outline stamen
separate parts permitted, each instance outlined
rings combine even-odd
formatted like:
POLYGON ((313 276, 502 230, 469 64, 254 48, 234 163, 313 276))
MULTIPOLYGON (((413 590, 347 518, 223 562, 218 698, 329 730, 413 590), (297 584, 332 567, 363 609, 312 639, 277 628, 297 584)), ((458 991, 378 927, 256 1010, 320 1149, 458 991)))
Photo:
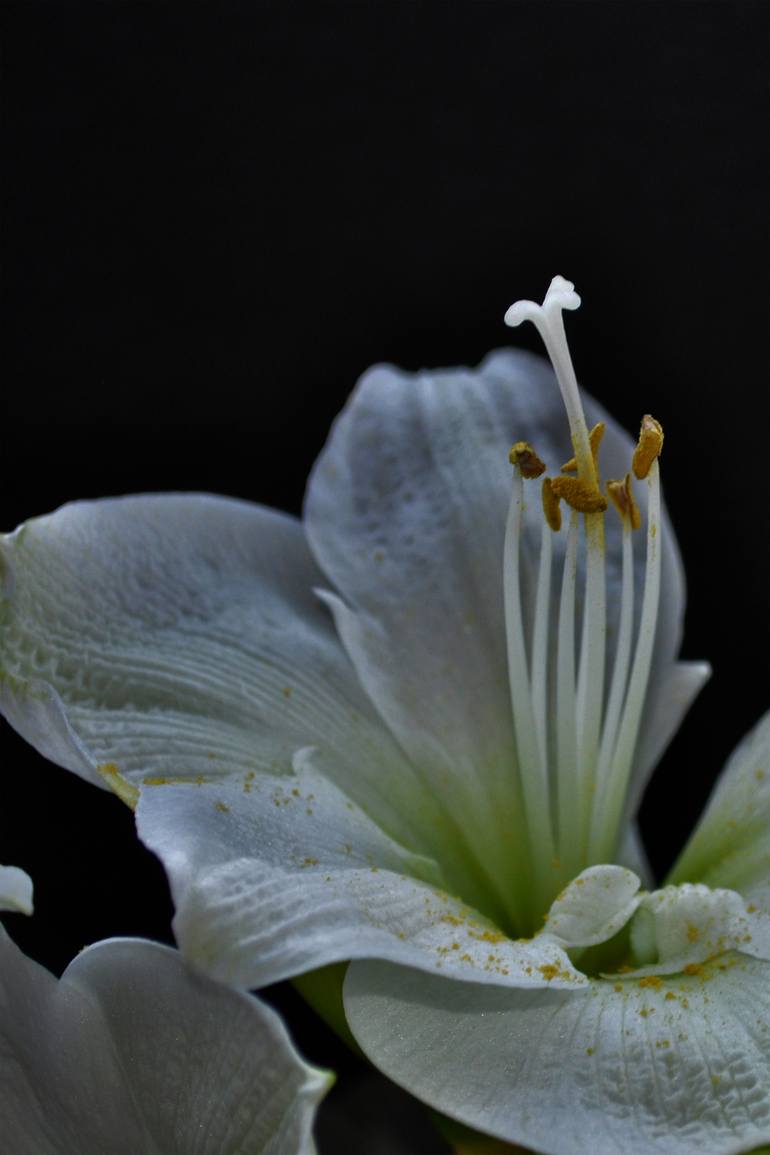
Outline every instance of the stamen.
MULTIPOLYGON (((598 798, 603 797, 615 747, 621 710, 628 680, 633 626, 634 598, 634 581, 632 529, 638 527, 628 515, 623 515, 621 600, 617 644, 615 655, 610 689, 603 727, 596 774, 596 793, 598 798)), ((597 829, 600 807, 595 805, 588 850, 589 859, 593 861, 602 840, 603 830, 597 829)), ((630 478, 626 477, 626 483, 608 483, 608 491, 611 485, 621 486, 630 493, 630 478)), ((634 500, 633 506, 638 520, 639 512, 634 500)))
POLYGON ((514 444, 509 452, 509 462, 518 468, 523 478, 533 479, 542 475, 546 471, 546 466, 529 444, 520 440, 514 444))
POLYGON ((638 480, 646 479, 653 461, 661 454, 664 436, 662 428, 659 422, 649 415, 645 415, 642 420, 639 438, 632 460, 632 469, 638 480))
POLYGON ((548 883, 551 863, 554 857, 554 842, 551 822, 546 769, 540 758, 540 749, 536 731, 524 635, 519 566, 519 557, 524 505, 523 483, 520 469, 516 467, 513 474, 513 484, 506 525, 503 572, 506 634, 510 688, 518 754, 522 793, 527 814, 533 870, 533 902, 541 911, 543 902, 547 904, 552 896, 548 883))
POLYGON ((575 603, 577 572, 577 553, 579 520, 577 512, 573 511, 570 518, 563 569, 559 611, 557 654, 557 694, 556 711, 558 823, 559 852, 563 867, 569 878, 579 871, 580 846, 574 835, 579 790, 577 776, 576 694, 575 677, 575 603))
POLYGON ((580 789, 578 819, 581 838, 582 854, 586 853, 590 830, 591 811, 596 790, 596 769, 597 765, 603 701, 606 642, 606 606, 604 518, 596 514, 589 514, 584 517, 587 547, 585 607, 584 612, 577 699, 579 773, 580 789))
MULTIPOLYGON (((598 422, 589 433, 589 442, 595 468, 598 476, 598 451, 605 432, 606 426, 604 422, 598 422)), ((577 462, 574 456, 561 466, 561 472, 565 473, 577 472, 577 462)))
POLYGON ((562 499, 574 509, 584 513, 593 513, 604 512, 607 508, 607 500, 601 492, 595 483, 589 483, 578 477, 566 476, 557 476, 552 479, 551 485, 553 491, 558 498, 562 499))
POLYGON ((621 517, 625 531, 627 525, 635 531, 641 527, 641 515, 633 493, 630 473, 627 473, 623 481, 608 481, 606 487, 609 496, 621 517))
MULTIPOLYGON (((548 633, 551 587, 552 553, 552 525, 546 519, 542 526, 535 613, 532 641, 532 706, 541 762, 547 780, 549 777, 548 737, 547 724, 547 675, 548 633)), ((561 521, 557 503, 557 515, 561 521)))
POLYGON ((648 490, 647 552, 643 601, 635 654, 617 740, 612 758, 607 788, 598 799, 599 809, 595 821, 599 861, 606 860, 615 852, 618 832, 626 799, 640 721, 646 695, 656 630, 660 592, 661 554, 659 535, 661 502, 660 495, 659 469, 657 459, 652 459, 647 480, 648 490))
POLYGON ((559 497, 554 493, 551 478, 545 477, 543 480, 541 492, 543 509, 545 520, 553 532, 560 532, 562 521, 559 497))

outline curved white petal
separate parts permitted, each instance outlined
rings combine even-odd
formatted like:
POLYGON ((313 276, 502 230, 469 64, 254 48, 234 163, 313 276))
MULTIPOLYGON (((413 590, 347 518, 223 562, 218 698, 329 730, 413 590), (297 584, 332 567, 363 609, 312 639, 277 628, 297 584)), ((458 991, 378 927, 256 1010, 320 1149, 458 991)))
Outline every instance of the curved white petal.
MULTIPOLYGON (((510 442, 526 438, 553 469, 571 455, 567 423, 552 373, 539 358, 505 350, 489 356, 476 371, 464 369, 407 374, 388 366, 371 369, 359 382, 311 476, 306 501, 306 525, 311 547, 338 594, 331 599, 340 633, 364 686, 410 757, 441 800, 502 893, 511 869, 510 839, 521 825, 511 784, 514 743, 507 673, 502 578, 503 541, 510 494, 510 442)), ((659 753, 661 708, 674 716, 668 680, 681 635, 683 576, 675 543, 667 522, 664 528, 662 599, 646 718, 659 729, 652 752, 659 753)), ((608 424, 600 458, 606 476, 623 476, 629 467, 633 443, 605 413, 587 398, 586 413, 589 424, 602 419, 608 424)), ((532 621, 541 515, 538 499, 528 503, 522 578, 526 620, 532 621)), ((619 518, 607 518, 609 637, 617 630, 621 565, 619 518)), ((649 773, 649 745, 637 758, 637 780, 649 773)), ((637 558, 640 581, 644 562, 641 549, 637 558)), ((561 556, 563 541, 555 539, 556 556, 561 556)))
POLYGON ((313 1155, 311 1129, 315 1107, 329 1086, 329 1076, 306 1065, 296 1054, 277 1015, 255 999, 227 989, 192 971, 174 950, 139 940, 112 940, 92 946, 76 958, 60 981, 25 957, 0 930, 0 1053, 3 1063, 0 1126, 4 1149, 16 1155, 61 1155, 63 1151, 89 1155, 191 1155, 313 1155))
POLYGON ((0 866, 0 911, 10 911, 31 915, 33 911, 33 883, 28 874, 20 868, 13 866, 0 866))
POLYGON ((166 865, 177 910, 173 928, 183 954, 216 978, 246 988, 260 986, 334 962, 356 958, 383 958, 477 982, 521 986, 585 986, 586 978, 573 968, 560 940, 547 934, 528 941, 512 941, 492 923, 442 888, 442 875, 434 862, 409 853, 383 833, 368 817, 303 759, 295 779, 262 777, 251 782, 143 787, 137 811, 139 835, 166 865))
POLYGON ((586 991, 511 991, 455 983, 383 963, 352 963, 345 984, 345 1009, 351 1029, 366 1055, 388 1076, 437 1109, 481 1131, 550 1155, 735 1155, 770 1142, 770 970, 765 962, 727 955, 697 975, 610 982, 594 981, 586 991))
POLYGON ((738 951, 770 962, 770 916, 734 891, 725 889, 712 889, 702 884, 686 884, 667 886, 643 897, 631 926, 631 943, 637 957, 646 963, 632 972, 636 975, 666 975, 684 971, 695 973, 704 962, 730 951, 738 951))
POLYGON ((713 887, 728 887, 759 902, 770 912, 770 713, 767 713, 733 752, 689 841, 670 874, 670 882, 703 882, 713 887))
POLYGON ((610 865, 601 865, 588 868, 569 884, 553 903, 546 917, 542 934, 552 936, 567 946, 585 947, 605 942, 614 936, 629 920, 637 909, 641 900, 638 895, 641 880, 632 872, 622 867, 610 865))
POLYGON ((213 780, 256 771, 288 771, 296 748, 316 743, 328 773, 399 838, 413 839, 412 813, 436 810, 362 691, 337 638, 329 615, 312 591, 322 578, 310 555, 297 520, 254 505, 206 495, 155 495, 74 504, 27 523, 1 543, 6 592, 0 619, 0 705, 13 725, 44 755, 100 785, 104 776, 129 790, 147 776, 213 780))

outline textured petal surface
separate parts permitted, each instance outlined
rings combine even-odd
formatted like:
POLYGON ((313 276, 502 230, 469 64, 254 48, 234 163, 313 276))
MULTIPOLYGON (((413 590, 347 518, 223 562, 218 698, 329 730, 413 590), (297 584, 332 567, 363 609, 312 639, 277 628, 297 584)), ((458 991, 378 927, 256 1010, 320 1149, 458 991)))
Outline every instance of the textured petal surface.
POLYGON ((315 1106, 329 1085, 329 1077, 305 1065, 295 1053, 276 1014, 256 1001, 193 973, 176 952, 152 943, 113 939, 82 952, 59 981, 23 955, 4 934, 0 939, 0 1049, 1 1063, 0 1128, 6 1149, 19 1155, 165 1155, 312 1155, 310 1130, 315 1106))
POLYGON ((206 495, 158 495, 67 505, 54 514, 28 522, 2 543, 6 595, 0 616, 0 704, 14 726, 46 756, 101 785, 97 766, 134 785, 147 776, 214 779, 261 770, 289 770, 295 749, 317 742, 329 773, 400 838, 410 838, 413 818, 435 810, 368 702, 335 635, 330 616, 312 592, 321 578, 296 520, 261 507, 206 495))
POLYGON ((667 886, 643 897, 631 927, 631 942, 638 956, 649 960, 647 965, 634 970, 633 974, 668 974, 687 970, 695 972, 705 961, 730 951, 738 951, 770 962, 770 916, 733 890, 712 889, 702 884, 686 884, 667 886))
POLYGON ((575 971, 559 942, 548 938, 513 942, 482 916, 441 888, 441 874, 433 861, 412 855, 390 839, 340 792, 301 758, 297 777, 199 785, 144 787, 137 812, 140 835, 166 864, 177 909, 174 930, 183 953, 215 977, 248 989, 333 962, 353 958, 384 958, 478 982, 523 986, 585 986, 585 977, 575 971))
POLYGON ((695 975, 593 983, 584 991, 510 991, 455 983, 381 963, 353 963, 345 983, 345 1009, 354 1034, 367 1055, 388 1076, 437 1109, 477 1129, 550 1155, 719 1155, 750 1151, 770 1140, 770 987, 768 965, 756 960, 727 955, 695 975))
MULTIPOLYGON (((332 600, 340 633, 365 687, 403 746, 462 830, 474 853, 503 892, 512 857, 510 840, 520 823, 510 785, 514 742, 508 687, 502 593, 503 538, 510 493, 509 446, 517 439, 527 439, 553 469, 571 455, 567 425, 552 373, 540 359, 509 351, 491 354, 476 371, 460 369, 410 375, 387 366, 366 373, 335 426, 311 478, 306 501, 307 534, 315 555, 339 594, 332 600)), ((680 640, 683 603, 682 571, 672 534, 666 525, 663 554, 663 598, 646 724, 660 714, 659 694, 667 698, 668 714, 675 713, 667 681, 680 640)), ((585 403, 589 425, 601 419, 607 423, 601 461, 606 476, 621 476, 628 470, 632 440, 590 399, 585 403)), ((542 515, 536 500, 528 510, 523 554, 523 597, 531 618, 542 515)), ((616 630, 620 580, 619 519, 607 518, 609 634, 616 630)), ((637 758, 636 780, 650 772, 649 751, 637 758)), ((638 500, 643 507, 647 496, 641 486, 638 500)), ((556 539, 557 556, 564 543, 556 539)))
POLYGON ((770 713, 767 713, 743 740, 731 756, 687 845, 671 872, 670 882, 704 882, 711 886, 731 888, 759 903, 770 913, 770 713))
POLYGON ((0 866, 0 911, 9 911, 31 915, 33 911, 33 884, 31 878, 20 868, 13 866, 0 866))

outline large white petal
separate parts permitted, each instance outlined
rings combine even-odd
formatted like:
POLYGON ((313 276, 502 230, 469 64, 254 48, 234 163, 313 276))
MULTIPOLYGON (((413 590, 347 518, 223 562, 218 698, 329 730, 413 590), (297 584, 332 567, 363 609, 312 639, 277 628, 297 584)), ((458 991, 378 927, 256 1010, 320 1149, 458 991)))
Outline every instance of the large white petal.
POLYGON ((512 991, 454 983, 384 963, 353 963, 345 982, 345 1008, 352 1031, 367 1055, 388 1076, 440 1111, 482 1131, 550 1155, 735 1155, 770 1141, 770 967, 756 960, 727 955, 693 975, 593 983, 584 991, 512 991))
MULTIPOLYGON (((526 986, 585 984, 585 978, 572 967, 557 930, 530 941, 512 941, 487 919, 442 888, 442 874, 434 862, 409 853, 383 833, 359 808, 301 757, 295 779, 261 777, 250 782, 143 787, 137 811, 139 834, 166 866, 177 911, 173 926, 183 954, 216 978, 246 988, 259 986, 333 962, 355 958, 382 958, 483 983, 526 986)), ((639 880, 620 867, 594 867, 605 901, 600 911, 591 906, 585 917, 573 916, 572 927, 579 928, 577 941, 588 942, 620 909, 628 919, 630 896, 639 880)), ((583 887, 590 900, 592 885, 583 887)))
MULTIPOLYGON (((539 358, 509 351, 491 354, 476 371, 463 369, 407 374, 388 366, 375 368, 364 376, 339 419, 310 479, 305 507, 309 542, 339 596, 331 598, 340 633, 366 688, 413 761, 431 784, 502 891, 511 864, 510 840, 521 823, 510 788, 514 741, 508 687, 502 595, 503 540, 511 486, 507 453, 512 440, 528 439, 553 469, 571 455, 567 424, 552 373, 539 358)), ((667 677, 680 641, 684 580, 675 543, 667 522, 664 531, 662 602, 650 697, 646 709, 647 725, 659 715, 662 696, 674 714, 667 677)), ((599 407, 586 399, 587 420, 607 422, 601 462, 606 476, 623 476, 629 467, 632 442, 599 407)), ((541 515, 538 499, 529 503, 523 558, 523 597, 533 607, 541 515)), ((619 608, 620 558, 618 518, 607 518, 609 614, 609 636, 614 636, 619 608)), ((637 757, 637 779, 649 773, 649 755, 637 757)), ((640 580, 644 557, 640 548, 637 559, 640 580)), ((557 557, 564 546, 556 539, 557 557)))
POLYGON ((770 913, 770 712, 757 723, 732 754, 688 843, 671 872, 669 882, 703 882, 714 887, 730 887, 762 904, 770 913))
POLYGON ((60 981, 25 957, 0 930, 0 1051, 1 1063, 0 1126, 4 1149, 16 1155, 138 1155, 245 1155, 313 1155, 311 1128, 315 1107, 329 1085, 329 1077, 303 1063, 296 1054, 277 1015, 257 1000, 230 990, 193 972, 173 950, 139 940, 110 940, 90 948, 77 957, 60 981))
POLYGON ((99 765, 112 782, 138 784, 145 776, 213 779, 287 769, 297 748, 317 743, 328 772, 402 840, 414 836, 413 815, 436 810, 366 698, 336 636, 330 617, 312 591, 321 579, 297 520, 257 506, 206 495, 156 495, 67 505, 52 515, 30 521, 1 543, 6 592, 0 627, 0 705, 13 725, 47 757, 100 784, 99 765))

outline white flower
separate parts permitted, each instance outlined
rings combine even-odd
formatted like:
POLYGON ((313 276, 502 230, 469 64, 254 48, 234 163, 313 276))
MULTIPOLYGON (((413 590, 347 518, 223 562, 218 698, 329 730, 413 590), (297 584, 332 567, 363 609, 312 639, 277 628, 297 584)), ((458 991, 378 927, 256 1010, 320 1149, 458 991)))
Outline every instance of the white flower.
MULTIPOLYGON (((638 534, 632 496, 624 482, 613 489, 621 513, 606 512, 597 476, 624 479, 634 446, 599 407, 578 397, 560 313, 579 304, 571 284, 556 278, 542 307, 520 302, 508 319, 535 319, 553 360, 569 420, 565 422, 553 376, 537 358, 511 352, 492 354, 477 371, 449 370, 412 377, 387 367, 367 373, 337 423, 309 482, 305 524, 256 506, 205 496, 158 496, 73 505, 27 524, 4 542, 7 593, 0 637, 3 712, 42 753, 94 782, 109 784, 136 808, 139 833, 166 865, 176 905, 175 931, 182 951, 217 977, 248 988, 347 959, 346 1008, 357 1039, 378 1066, 440 1109, 494 1135, 556 1153, 730 1152, 770 1139, 770 1082, 764 1030, 767 942, 763 811, 735 836, 733 875, 722 875, 715 834, 667 888, 647 896, 639 887, 645 868, 631 822, 648 775, 708 672, 703 664, 677 662, 683 601, 682 571, 660 499, 657 422, 644 422, 638 534), (574 454, 577 473, 552 479, 541 511, 531 447, 553 468, 574 454), (747 883, 740 871, 743 851, 760 872, 747 883), (565 527, 557 529, 554 495, 567 504, 565 527), (598 976, 622 961, 636 968, 605 980, 598 976), (513 493, 507 456, 515 441, 513 493)), ((728 799, 742 773, 732 768, 724 780, 728 799)), ((766 758, 767 727, 755 739, 766 758)))
MULTIPOLYGON (((316 1106, 330 1085, 330 1076, 304 1063, 295 1051, 278 1016, 267 1006, 195 972, 176 951, 141 939, 111 939, 89 947, 78 955, 59 980, 25 956, 0 926, 0 1129, 3 1151, 11 1155, 192 1155, 313 1155, 311 1129, 316 1106)), ((31 880, 15 867, 0 871, 0 909, 17 909, 21 876, 25 901, 31 910, 31 880)))

